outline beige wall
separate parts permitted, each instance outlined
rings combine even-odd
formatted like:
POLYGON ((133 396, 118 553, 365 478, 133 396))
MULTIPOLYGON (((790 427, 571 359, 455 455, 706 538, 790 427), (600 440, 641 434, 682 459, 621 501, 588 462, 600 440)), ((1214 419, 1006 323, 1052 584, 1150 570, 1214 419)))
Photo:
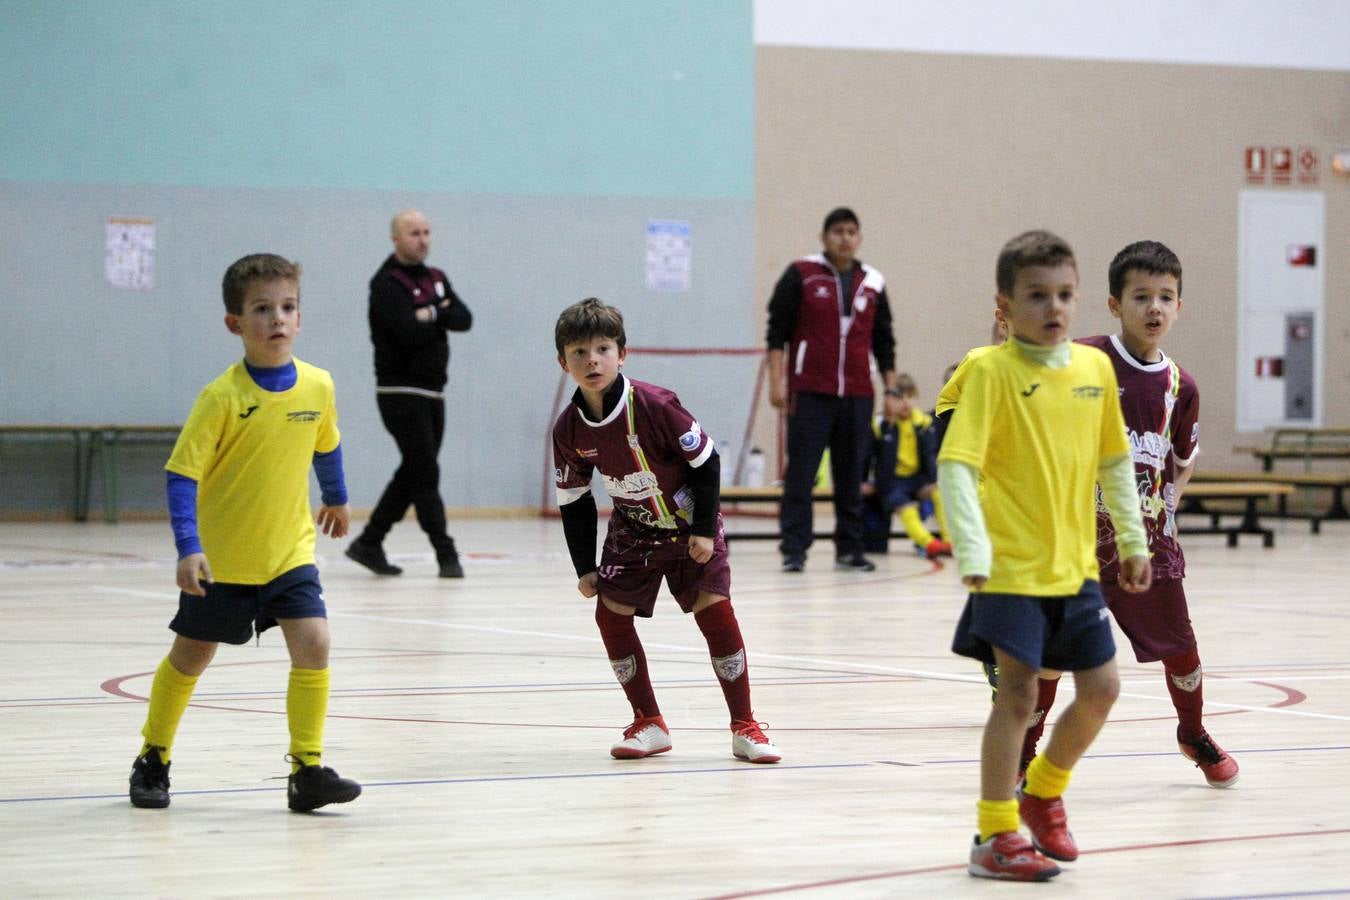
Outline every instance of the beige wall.
POLYGON ((1247 144, 1312 145, 1323 153, 1319 190, 1326 196, 1324 426, 1350 426, 1350 184, 1350 178, 1329 173, 1330 150, 1350 146, 1350 73, 775 47, 757 48, 756 331, 763 334, 764 308, 774 282, 792 257, 817 249, 822 215, 835 205, 852 205, 863 222, 862 258, 885 273, 897 322, 898 366, 916 376, 924 405, 932 405, 943 369, 970 347, 988 342, 995 257, 1004 240, 1030 227, 1048 227, 1068 239, 1077 253, 1083 284, 1077 334, 1116 330, 1106 308, 1106 267, 1116 251, 1134 239, 1158 239, 1172 247, 1183 259, 1185 307, 1164 348, 1195 376, 1201 389, 1204 468, 1250 467, 1231 449, 1252 439, 1235 433, 1235 383, 1238 196, 1245 184, 1242 155, 1247 144))

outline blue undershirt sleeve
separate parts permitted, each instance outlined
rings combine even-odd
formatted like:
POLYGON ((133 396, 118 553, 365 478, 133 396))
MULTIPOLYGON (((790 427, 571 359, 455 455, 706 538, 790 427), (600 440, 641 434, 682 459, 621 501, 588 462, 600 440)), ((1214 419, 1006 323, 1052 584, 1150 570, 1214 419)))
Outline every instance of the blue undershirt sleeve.
POLYGON ((348 502, 348 493, 345 484, 341 445, 326 453, 314 452, 313 465, 321 490, 321 500, 326 507, 340 506, 348 502))
POLYGON ((180 559, 195 553, 203 553, 197 529, 197 480, 169 471, 166 480, 166 490, 172 528, 178 553, 180 559))

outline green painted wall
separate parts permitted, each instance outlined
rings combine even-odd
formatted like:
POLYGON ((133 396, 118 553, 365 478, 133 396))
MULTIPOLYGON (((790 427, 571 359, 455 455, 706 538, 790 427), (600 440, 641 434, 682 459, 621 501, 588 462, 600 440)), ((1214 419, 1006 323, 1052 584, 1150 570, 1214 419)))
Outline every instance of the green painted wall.
POLYGON ((555 195, 750 198, 753 178, 753 50, 750 0, 694 0, 672 3, 577 0, 178 0, 0 0, 0 180, 208 186, 297 187, 555 195))

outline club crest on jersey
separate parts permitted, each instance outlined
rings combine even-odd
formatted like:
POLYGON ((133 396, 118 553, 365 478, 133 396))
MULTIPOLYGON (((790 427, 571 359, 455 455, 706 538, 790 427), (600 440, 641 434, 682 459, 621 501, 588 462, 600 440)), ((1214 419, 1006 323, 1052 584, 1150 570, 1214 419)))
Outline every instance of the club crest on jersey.
POLYGON ((694 450, 699 446, 701 439, 701 428, 698 422, 694 421, 689 430, 680 436, 679 441, 681 448, 687 452, 694 450))
POLYGON ((830 294, 829 288, 823 285, 817 287, 815 290, 815 296, 818 298, 827 298, 830 294))
POLYGON ((745 671, 745 654, 743 649, 729 656, 712 658, 713 667, 720 679, 729 682, 736 681, 745 671))
POLYGON ((855 310, 860 313, 864 311, 868 304, 868 299, 865 295, 858 298, 855 303, 855 310))
POLYGON ((439 298, 444 299, 445 295, 445 292, 443 283, 439 281, 435 281, 435 292, 439 298))
POLYGON ((604 475, 603 480, 607 493, 612 497, 638 501, 660 495, 657 476, 649 470, 641 470, 618 478, 604 475))
POLYGON ((635 655, 631 655, 622 659, 611 659, 610 663, 616 678, 620 684, 626 684, 635 676, 637 667, 635 655))

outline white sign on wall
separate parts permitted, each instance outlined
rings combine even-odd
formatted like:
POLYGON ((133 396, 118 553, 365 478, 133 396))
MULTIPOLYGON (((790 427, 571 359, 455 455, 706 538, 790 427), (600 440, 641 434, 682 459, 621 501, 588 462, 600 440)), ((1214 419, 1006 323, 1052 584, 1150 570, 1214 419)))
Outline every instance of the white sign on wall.
POLYGON ((674 220, 648 220, 646 232, 646 287, 650 290, 669 292, 687 292, 690 287, 691 257, 691 229, 688 221, 674 220))
POLYGON ((154 288, 155 276, 155 225, 153 219, 141 217, 109 216, 106 222, 105 231, 105 274, 109 283, 116 288, 147 291, 154 288))

